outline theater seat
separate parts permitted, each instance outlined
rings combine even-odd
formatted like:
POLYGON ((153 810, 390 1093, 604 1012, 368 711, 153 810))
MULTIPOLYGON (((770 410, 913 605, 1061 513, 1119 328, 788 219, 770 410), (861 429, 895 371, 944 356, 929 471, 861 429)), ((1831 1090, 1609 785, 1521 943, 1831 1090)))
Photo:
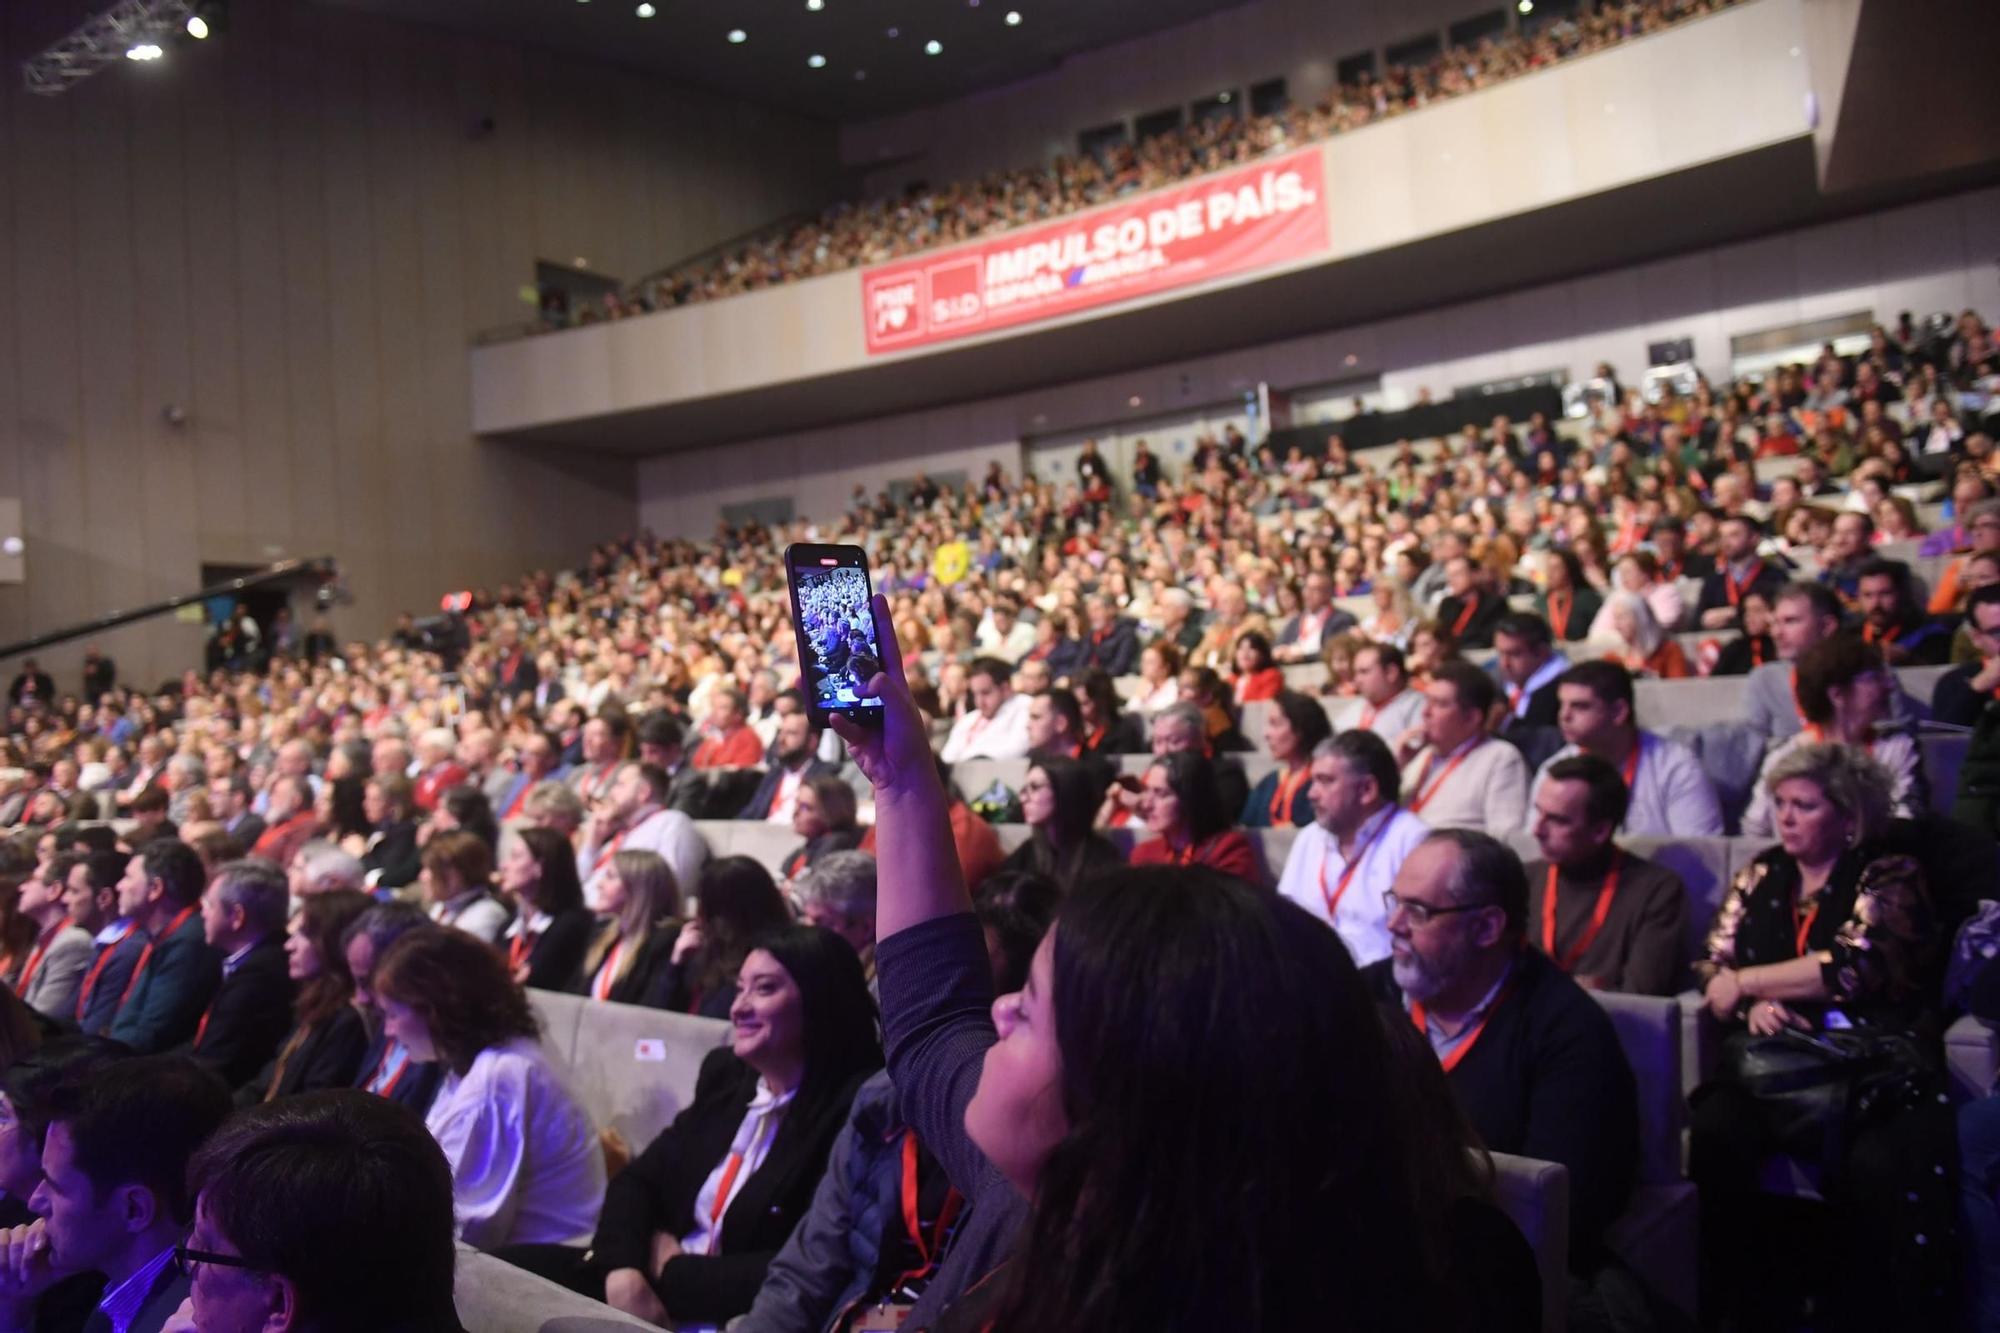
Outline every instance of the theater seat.
POLYGON ((459 1319, 468 1333, 614 1333, 618 1330, 651 1328, 655 1326, 577 1294, 498 1259, 469 1248, 459 1248, 455 1284, 455 1302, 459 1319))
POLYGON ((542 1028, 542 1044, 545 1054, 562 1068, 568 1069, 574 1061, 578 1024, 587 1005, 585 997, 531 988, 526 992, 542 1028))
POLYGON ((566 1067, 569 1085, 599 1129, 616 1129, 636 1156, 691 1102, 703 1059, 729 1038, 728 1022, 636 1006, 601 1002, 585 1003, 577 1028, 573 1057, 566 1067))
POLYGON ((1686 1108, 1681 1071, 1681 1007, 1673 998, 1592 992, 1611 1019, 1636 1082, 1640 1127, 1639 1184, 1626 1211, 1614 1222, 1606 1241, 1610 1249, 1661 1296, 1692 1316, 1698 1295, 1698 1221, 1696 1191, 1684 1176, 1682 1147, 1686 1108))
POLYGON ((2000 1080, 2000 1031, 1993 1024, 1968 1014, 1960 1017, 1947 1031, 1944 1039, 1946 1064, 1956 1092, 1974 1101, 1993 1095, 2000 1080))
POLYGON ((1494 1152, 1496 1202, 1520 1230, 1534 1252, 1541 1281, 1544 1333, 1560 1333, 1565 1328, 1568 1296, 1569 1186, 1567 1169, 1563 1165, 1494 1152))

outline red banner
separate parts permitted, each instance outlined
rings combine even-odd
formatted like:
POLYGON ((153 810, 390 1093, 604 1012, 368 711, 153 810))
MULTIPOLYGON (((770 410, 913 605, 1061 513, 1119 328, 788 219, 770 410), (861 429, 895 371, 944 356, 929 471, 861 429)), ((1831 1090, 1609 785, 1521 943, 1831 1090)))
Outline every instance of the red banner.
POLYGON ((1314 147, 1212 176, 1135 200, 1082 212, 1061 221, 867 270, 862 277, 867 350, 872 355, 918 348, 1208 281, 1219 277, 1307 258, 1329 247, 1320 151, 1314 147))

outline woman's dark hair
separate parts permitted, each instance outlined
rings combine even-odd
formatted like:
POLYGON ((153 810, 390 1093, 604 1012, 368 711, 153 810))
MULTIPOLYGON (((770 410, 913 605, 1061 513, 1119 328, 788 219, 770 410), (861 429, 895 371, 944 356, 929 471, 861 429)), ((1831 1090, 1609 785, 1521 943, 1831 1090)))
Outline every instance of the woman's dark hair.
POLYGON ((552 830, 537 826, 526 826, 515 831, 540 869, 533 895, 533 908, 552 916, 584 906, 583 892, 577 868, 575 854, 568 840, 552 830))
POLYGON ((1030 772, 1041 770, 1050 786, 1054 805, 1054 838, 1045 827, 1035 827, 1030 836, 1031 856, 1036 871, 1067 887, 1080 871, 1093 831, 1094 818, 1105 793, 1105 783, 1096 766, 1059 756, 1046 756, 1031 761, 1030 772))
MULTIPOLYGON (((1086 670, 1075 683, 1076 694, 1088 699, 1100 725, 1109 728, 1121 715, 1121 704, 1112 677, 1101 668, 1092 667, 1086 670)), ((1083 739, 1080 733, 1077 739, 1083 739)))
POLYGON ((822 818, 830 832, 851 831, 857 827, 857 801, 852 787, 843 777, 828 773, 817 773, 805 778, 805 784, 814 794, 819 804, 822 818))
POLYGON ((975 913, 989 937, 989 959, 997 963, 995 990, 1004 995, 1024 988, 1034 955, 1054 916, 1063 893, 1056 881, 1040 874, 1004 871, 993 874, 981 884, 975 896, 975 913), (999 957, 994 960, 992 946, 997 945, 999 957))
POLYGON ((1234 649, 1248 644, 1256 654, 1256 661, 1251 670, 1260 671, 1270 668, 1274 665, 1270 641, 1263 633, 1254 630, 1244 632, 1238 636, 1232 649, 1231 665, 1234 669, 1234 649))
POLYGON ((1152 757, 1151 766, 1164 770, 1168 785, 1178 799, 1181 822, 1187 830, 1192 843, 1199 843, 1231 827, 1234 814, 1226 808, 1220 796, 1213 763, 1203 756, 1192 752, 1176 752, 1152 757))
POLYGON ((365 793, 368 779, 357 776, 339 778, 332 783, 330 800, 331 806, 332 828, 326 836, 335 841, 352 834, 367 836, 372 829, 365 816, 365 793))
POLYGON ((355 984, 346 959, 343 941, 348 928, 375 903, 371 896, 359 890, 339 889, 305 896, 301 901, 299 928, 314 948, 323 971, 300 988, 293 1005, 296 1027, 308 1029, 331 1017, 350 1002, 355 984))
POLYGON ((1273 707, 1283 715, 1295 738, 1294 753, 1301 761, 1309 761, 1314 749, 1322 742, 1331 738, 1333 733, 1331 723, 1325 710, 1317 701, 1303 694, 1288 689, 1279 691, 1273 698, 1273 707))
POLYGON ((697 917, 705 937, 696 989, 707 994, 732 987, 753 939, 766 932, 791 923, 792 915, 786 902, 767 869, 753 858, 738 855, 711 859, 703 865, 697 880, 697 917))
POLYGON ((805 1072, 800 1096, 811 1098, 830 1096, 883 1066, 876 1011, 859 957, 847 940, 828 928, 803 924, 789 924, 758 934, 750 948, 768 953, 785 968, 800 992, 804 1017, 805 1072))
POLYGON ((1799 655, 1796 672, 1796 695, 1800 711, 1807 722, 1824 725, 1834 721, 1834 705, 1830 690, 1850 685, 1864 675, 1885 670, 1885 659, 1882 650, 1852 633, 1835 633, 1799 655))
POLYGON ((1065 901, 1055 936, 1051 993, 1066 1133, 1040 1170, 1021 1252, 994 1326, 1009 1333, 1056 1328, 1252 1328, 1269 1332, 1438 1327, 1436 1270, 1411 1186, 1418 1147, 1387 1088, 1395 1073, 1387 1042, 1353 961, 1334 932, 1289 902, 1204 868, 1124 870, 1098 877, 1065 901), (1308 1052, 1311 1059, 1273 1058, 1272 1052, 1308 1052))
POLYGON ((440 799, 440 807, 456 821, 459 828, 480 838, 490 852, 497 851, 499 828, 490 803, 484 792, 473 786, 461 785, 445 790, 440 799))
POLYGON ((412 930, 395 941, 376 965, 370 988, 377 996, 390 998, 412 1010, 425 1022, 443 1064, 462 1077, 481 1051, 517 1038, 538 1036, 538 1024, 523 990, 515 984, 498 952, 478 938, 457 929, 412 930))

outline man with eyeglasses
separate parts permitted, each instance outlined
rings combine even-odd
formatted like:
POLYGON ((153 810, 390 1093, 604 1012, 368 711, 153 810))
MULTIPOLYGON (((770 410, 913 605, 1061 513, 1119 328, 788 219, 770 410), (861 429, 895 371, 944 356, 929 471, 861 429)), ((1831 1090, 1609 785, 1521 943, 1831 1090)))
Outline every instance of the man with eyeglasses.
POLYGON ((177 1255, 191 1280, 191 1292, 165 1333, 275 1333, 279 1330, 366 1330, 370 1333, 460 1333, 453 1297, 455 1263, 451 1169, 423 1122, 402 1106, 357 1090, 331 1090, 253 1107, 230 1119, 195 1157, 188 1173, 196 1198, 193 1226, 177 1255))
POLYGON ((1639 1125, 1635 1083, 1609 1018, 1581 987, 1544 955, 1526 946, 1528 886, 1520 860, 1506 845, 1483 833, 1462 829, 1435 830, 1409 854, 1384 900, 1391 955, 1362 971, 1374 994, 1421 1033, 1438 1057, 1465 1113, 1491 1150, 1560 1163, 1571 1173, 1571 1270, 1586 1275, 1603 1263, 1602 1237, 1625 1207, 1636 1176, 1639 1125))
POLYGON ((192 1215, 186 1181, 189 1160, 231 1112, 230 1092, 220 1079, 185 1056, 159 1056, 120 1061, 55 1094, 43 1146, 43 1178, 28 1201, 38 1221, 8 1230, 0 1241, 0 1327, 34 1327, 33 1306, 47 1289, 66 1276, 92 1271, 105 1277, 104 1295, 82 1327, 85 1333, 160 1333, 188 1293, 188 1280, 176 1262, 175 1248, 185 1236, 192 1215))

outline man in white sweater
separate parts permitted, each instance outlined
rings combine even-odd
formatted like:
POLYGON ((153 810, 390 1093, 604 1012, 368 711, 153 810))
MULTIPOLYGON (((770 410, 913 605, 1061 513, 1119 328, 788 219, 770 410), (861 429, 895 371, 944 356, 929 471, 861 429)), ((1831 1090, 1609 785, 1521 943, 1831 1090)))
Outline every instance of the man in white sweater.
POLYGON ((1500 696, 1492 676, 1468 662, 1454 661, 1441 665, 1427 689, 1423 722, 1401 738, 1398 758, 1404 763, 1403 792, 1405 807, 1431 828, 1472 828, 1503 838, 1519 830, 1526 819, 1529 772, 1516 747, 1491 735, 1488 729, 1500 696))

